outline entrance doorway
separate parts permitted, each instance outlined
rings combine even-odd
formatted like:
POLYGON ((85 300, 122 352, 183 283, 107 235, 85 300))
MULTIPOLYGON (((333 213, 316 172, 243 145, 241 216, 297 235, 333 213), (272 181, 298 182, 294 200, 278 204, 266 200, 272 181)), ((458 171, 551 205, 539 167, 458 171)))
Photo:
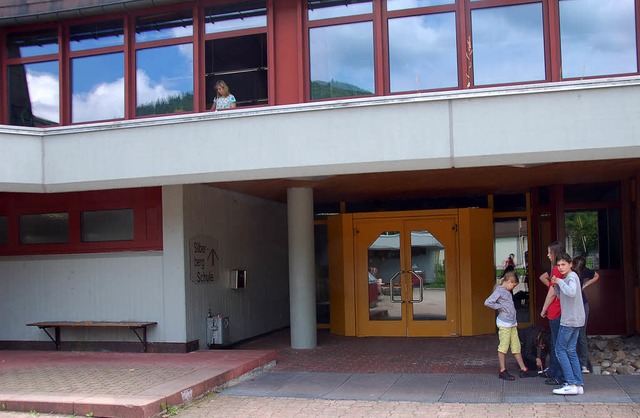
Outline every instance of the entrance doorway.
POLYGON ((458 293, 457 214, 417 217, 388 217, 378 218, 354 217, 355 245, 356 330, 357 336, 450 336, 459 334, 458 293))

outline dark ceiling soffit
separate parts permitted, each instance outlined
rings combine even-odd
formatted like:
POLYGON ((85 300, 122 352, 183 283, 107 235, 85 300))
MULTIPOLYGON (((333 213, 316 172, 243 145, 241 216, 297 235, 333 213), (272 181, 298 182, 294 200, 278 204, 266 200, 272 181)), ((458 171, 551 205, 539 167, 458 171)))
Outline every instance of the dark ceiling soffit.
POLYGON ((110 0, 79 7, 65 7, 64 1, 54 9, 46 11, 29 12, 29 4, 20 4, 13 6, 0 7, 0 27, 16 26, 34 23, 55 21, 83 17, 100 14, 113 13, 148 7, 181 2, 178 0, 110 0), (14 14, 19 10, 23 11, 26 5, 26 11, 19 14, 14 14))

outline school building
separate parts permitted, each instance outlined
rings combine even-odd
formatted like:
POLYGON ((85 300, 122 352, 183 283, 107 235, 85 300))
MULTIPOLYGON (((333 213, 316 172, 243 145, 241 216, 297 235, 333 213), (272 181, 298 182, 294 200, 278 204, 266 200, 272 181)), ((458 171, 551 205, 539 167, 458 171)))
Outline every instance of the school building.
POLYGON ((547 291, 537 278, 550 267, 546 247, 558 239, 572 256, 582 255, 602 279, 586 291, 590 307, 588 334, 636 334, 640 328, 640 101, 639 42, 640 0, 53 0, 36 2, 17 0, 0 8, 0 348, 23 349, 60 349, 139 350, 141 340, 151 352, 185 352, 239 341, 290 326, 292 348, 315 348, 318 326, 346 336, 470 336, 495 332, 494 312, 483 306, 511 254, 521 282, 514 292, 520 326, 547 323, 538 315, 547 291), (237 103, 234 109, 211 111, 216 81, 224 79, 237 103), (87 320, 86 326, 53 325, 87 320))

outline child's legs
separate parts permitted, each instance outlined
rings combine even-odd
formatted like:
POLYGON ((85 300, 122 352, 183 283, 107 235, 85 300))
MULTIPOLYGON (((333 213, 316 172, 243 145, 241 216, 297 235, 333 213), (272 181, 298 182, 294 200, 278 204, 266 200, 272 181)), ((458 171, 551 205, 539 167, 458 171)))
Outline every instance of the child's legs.
POLYGON ((527 370, 527 368, 523 361, 521 353, 521 345, 518 334, 517 327, 509 328, 510 332, 509 334, 511 351, 515 358, 521 370, 527 370))
POLYGON ((577 377, 575 374, 575 369, 577 369, 580 379, 580 383, 582 380, 579 365, 575 351, 578 329, 570 327, 560 326, 555 348, 556 354, 566 382, 569 384, 574 384, 578 383, 577 377), (574 365, 573 362, 577 362, 577 366, 574 365), (573 351, 571 355, 569 351, 573 351))
POLYGON ((505 362, 505 356, 509 348, 511 340, 511 328, 498 327, 499 344, 498 349, 498 356, 500 368, 500 372, 506 369, 505 362))
POLYGON ((584 304, 585 316, 585 322, 584 326, 580 328, 578 339, 577 347, 577 351, 581 368, 582 367, 588 367, 588 348, 586 332, 588 318, 589 312, 589 303, 584 304))

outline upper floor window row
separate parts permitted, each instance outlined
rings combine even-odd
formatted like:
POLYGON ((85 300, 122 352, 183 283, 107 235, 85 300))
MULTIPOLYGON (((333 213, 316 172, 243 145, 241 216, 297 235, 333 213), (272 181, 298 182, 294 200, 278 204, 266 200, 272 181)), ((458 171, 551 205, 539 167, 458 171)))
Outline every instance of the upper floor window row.
MULTIPOLYGON (((4 38, 4 79, 7 95, 1 106, 0 122, 25 126, 47 126, 209 110, 218 95, 219 80, 230 90, 223 90, 225 101, 238 106, 269 105, 269 86, 276 80, 304 77, 302 100, 311 100, 454 89, 638 73, 638 59, 635 0, 385 0, 303 0, 303 15, 293 17, 289 5, 272 0, 250 0, 235 2, 193 2, 101 20, 85 19, 24 32, 8 32, 4 38), (304 47, 278 57, 301 53, 302 66, 279 62, 278 73, 268 67, 270 52, 276 51, 282 38, 293 34, 299 19, 304 19, 304 47), (287 21, 269 29, 269 7, 278 22, 287 21)), ((280 82, 280 89, 292 89, 280 82)))

